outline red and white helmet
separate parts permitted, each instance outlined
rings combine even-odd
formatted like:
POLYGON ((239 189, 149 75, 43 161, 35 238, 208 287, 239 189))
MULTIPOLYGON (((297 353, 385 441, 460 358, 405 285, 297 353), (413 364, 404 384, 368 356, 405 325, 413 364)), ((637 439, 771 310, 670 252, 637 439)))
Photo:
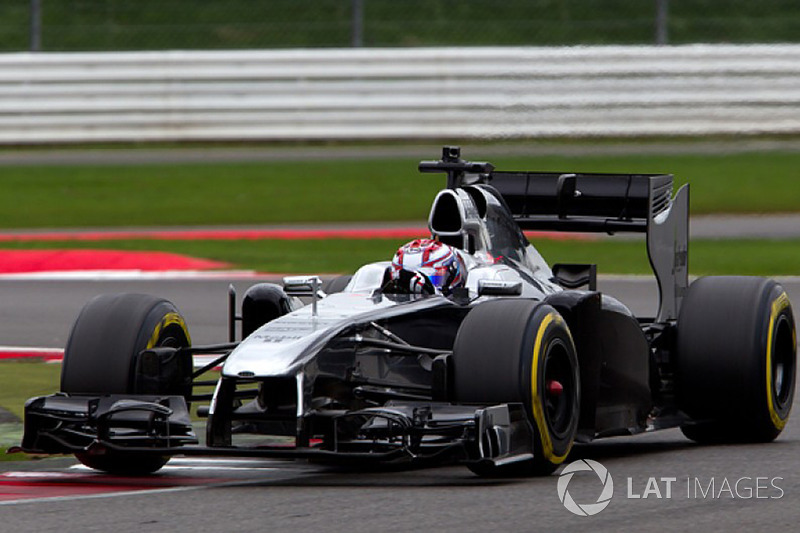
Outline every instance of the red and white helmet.
POLYGON ((392 261, 391 279, 399 281, 402 270, 417 275, 411 279, 409 290, 416 293, 424 292, 424 286, 427 279, 436 290, 448 296, 453 289, 464 286, 466 278, 466 268, 459 252, 453 247, 431 239, 416 239, 399 248, 392 261))

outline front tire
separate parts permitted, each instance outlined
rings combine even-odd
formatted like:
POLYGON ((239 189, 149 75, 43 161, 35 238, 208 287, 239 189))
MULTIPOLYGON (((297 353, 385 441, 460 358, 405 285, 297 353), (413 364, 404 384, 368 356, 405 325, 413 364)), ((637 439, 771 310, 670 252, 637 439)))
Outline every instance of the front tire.
POLYGON ((693 282, 683 302, 678 324, 677 345, 677 382, 679 407, 694 420, 681 428, 688 438, 701 443, 754 442, 770 442, 780 434, 789 418, 794 395, 796 372, 796 333, 792 308, 784 289, 773 280, 753 277, 706 277, 693 282))
MULTIPOLYGON (((155 347, 188 347, 191 343, 185 321, 175 306, 169 301, 148 295, 123 293, 100 295, 91 300, 82 310, 72 329, 65 351, 61 377, 61 391, 72 394, 156 394, 189 396, 191 392, 192 359, 189 355, 173 360, 163 374, 154 380, 141 371, 138 355, 144 350, 155 347)), ((169 457, 156 454, 140 453, 107 452, 103 454, 78 453, 75 458, 88 467, 110 473, 124 475, 148 474, 157 471, 168 461, 169 457)))
POLYGON ((469 313, 460 327, 454 346, 454 394, 457 402, 489 405, 513 402, 523 403, 534 434, 534 456, 531 460, 500 466, 478 463, 468 465, 474 473, 485 476, 546 475, 551 473, 565 460, 573 444, 579 419, 580 389, 578 362, 574 343, 566 323, 554 308, 530 300, 496 300, 481 304, 469 313))

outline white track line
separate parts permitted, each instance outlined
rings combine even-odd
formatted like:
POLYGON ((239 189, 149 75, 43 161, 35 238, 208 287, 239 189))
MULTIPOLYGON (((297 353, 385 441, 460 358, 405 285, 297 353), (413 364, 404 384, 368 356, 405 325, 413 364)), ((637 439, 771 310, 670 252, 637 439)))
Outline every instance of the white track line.
MULTIPOLYGON (((285 464, 276 464, 277 462, 273 460, 267 460, 259 461, 250 459, 206 458, 174 457, 159 471, 174 471, 185 470, 208 471, 272 471, 281 470, 285 464)), ((97 472, 81 464, 77 464, 69 467, 69 470, 79 472, 97 472)))
MULTIPOLYGON (((233 486, 243 486, 262 483, 263 479, 252 480, 243 479, 239 480, 227 480, 223 482, 151 489, 147 488, 95 494, 52 496, 37 498, 23 498, 15 500, 0 501, 0 506, 73 501, 122 497, 155 495, 169 493, 190 491, 233 486)), ((248 459, 178 458, 172 458, 169 463, 179 463, 175 465, 166 465, 162 470, 184 471, 188 470, 205 471, 251 471, 256 472, 279 471, 280 467, 252 466, 256 461, 248 459), (197 463, 196 467, 191 465, 197 463), (217 462, 217 466, 212 465, 217 462)), ((70 473, 56 472, 5 472, 1 477, 24 478, 45 478, 50 477, 63 479, 72 477, 70 473)), ((82 465, 73 465, 68 470, 76 472, 96 472, 82 465)))
MULTIPOLYGON (((158 471, 168 472, 191 471, 214 472, 235 472, 248 471, 257 472, 278 471, 282 469, 275 467, 247 466, 227 466, 221 465, 217 466, 211 465, 198 465, 194 466, 188 465, 173 465, 167 464, 158 471)), ((82 465, 74 465, 69 469, 79 472, 96 472, 96 471, 82 465)))
POLYGON ((57 496, 38 498, 32 498, 13 500, 0 501, 0 506, 40 503, 57 502, 64 502, 82 500, 97 499, 159 494, 178 492, 183 492, 211 488, 236 485, 242 483, 228 482, 224 482, 226 483, 173 487, 157 489, 144 489, 84 495, 57 496))
POLYGON ((11 346, 0 346, 0 353, 15 353, 37 355, 47 355, 59 353, 63 353, 63 349, 59 348, 33 347, 11 346))
POLYGON ((262 465, 268 462, 284 465, 291 460, 267 459, 237 458, 192 457, 174 457, 170 459, 169 464, 181 464, 185 465, 198 464, 209 464, 220 465, 227 464, 232 466, 251 465, 262 465))

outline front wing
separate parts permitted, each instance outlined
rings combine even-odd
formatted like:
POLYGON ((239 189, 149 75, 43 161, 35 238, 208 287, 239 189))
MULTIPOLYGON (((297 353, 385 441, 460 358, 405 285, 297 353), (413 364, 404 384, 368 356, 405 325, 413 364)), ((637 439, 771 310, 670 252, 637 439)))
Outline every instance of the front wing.
POLYGON ((200 446, 184 398, 180 396, 69 395, 61 393, 30 399, 25 406, 25 429, 21 447, 14 450, 40 454, 80 453, 93 454, 122 453, 142 453, 166 455, 234 456, 317 459, 347 463, 386 463, 455 461, 499 465, 532 459, 534 436, 522 404, 510 403, 491 406, 471 406, 437 402, 389 402, 383 406, 351 411, 327 411, 307 415, 327 419, 328 423, 317 426, 330 428, 325 434, 311 436, 308 446, 279 442, 219 447, 200 446), (353 433, 354 423, 359 430, 353 433))

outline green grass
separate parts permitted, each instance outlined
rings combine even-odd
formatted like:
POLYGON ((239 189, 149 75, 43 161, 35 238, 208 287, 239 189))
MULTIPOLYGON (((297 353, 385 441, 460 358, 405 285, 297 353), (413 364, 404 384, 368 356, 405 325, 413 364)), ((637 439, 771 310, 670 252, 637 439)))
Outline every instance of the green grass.
POLYGON ((440 179, 419 175, 412 161, 393 161, 384 169, 376 169, 374 162, 339 161, 329 163, 323 162, 131 166, 3 168, 0 182, 5 193, 0 199, 0 227, 41 227, 212 224, 250 224, 292 222, 423 219, 440 179))
MULTIPOLYGON (((46 0, 42 4, 42 42, 44 51, 81 50, 183 49, 283 47, 350 46, 353 12, 350 0, 168 0, 46 0)), ((655 1, 600 0, 363 0, 363 39, 366 46, 473 45, 525 45, 653 43, 654 37, 655 1)), ((723 10, 711 0, 683 0, 669 3, 669 33, 671 42, 797 42, 800 8, 794 0, 726 0, 723 10)), ((27 50, 30 0, 5 0, 0 3, 0 50, 27 50)))
MULTIPOLYGON (((416 159, 400 158, 387 161, 355 160, 218 164, 163 164, 123 166, 0 167, 0 228, 90 227, 174 225, 263 224, 313 222, 425 220, 434 194, 445 184, 442 176, 418 174, 416 159)), ((716 155, 528 157, 492 157, 498 169, 615 172, 665 172, 675 174, 677 183, 691 182, 691 213, 743 213, 796 211, 800 205, 799 152, 771 152, 716 155)))
MULTIPOLYGON (((188 241, 157 241, 151 240, 109 241, 96 243, 60 242, 0 243, 0 249, 54 249, 65 248, 88 249, 111 249, 141 251, 168 251, 227 262, 236 267, 276 273, 350 273, 365 263, 390 259, 395 251, 405 240, 387 239, 361 240, 332 240, 188 241)), ((771 276, 800 274, 800 239, 788 240, 696 240, 691 242, 689 259, 690 271, 693 275, 726 274, 757 275, 771 276)), ((534 243, 549 263, 597 263, 599 273, 630 274, 647 274, 651 272, 643 241, 604 239, 591 241, 538 239, 534 243)))
POLYGON ((39 362, 29 361, 22 362, 10 361, 8 362, 0 362, 0 406, 22 419, 24 408, 24 402, 31 397, 53 393, 59 389, 61 364, 44 364, 39 362))

